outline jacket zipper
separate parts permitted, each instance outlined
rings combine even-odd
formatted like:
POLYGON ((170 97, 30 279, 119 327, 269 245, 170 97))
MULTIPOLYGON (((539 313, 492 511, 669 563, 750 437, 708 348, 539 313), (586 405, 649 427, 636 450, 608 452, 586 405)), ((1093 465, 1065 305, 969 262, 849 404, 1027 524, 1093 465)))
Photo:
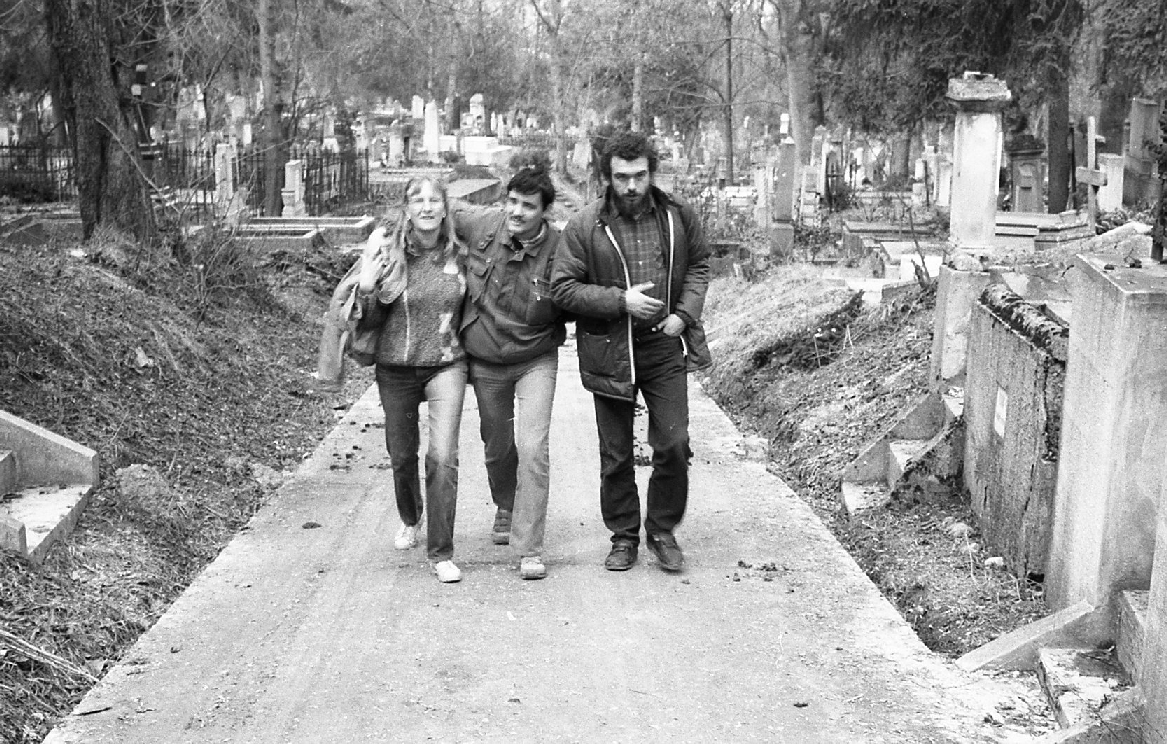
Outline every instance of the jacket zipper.
MULTIPOLYGON (((671 295, 671 281, 674 268, 675 254, 675 226, 673 213, 666 210, 669 227, 669 255, 666 296, 668 301, 667 308, 671 311, 672 306, 671 295)), ((689 357, 689 349, 683 332, 680 337, 683 353, 685 357, 689 357)))
MULTIPOLYGON (((632 319, 631 313, 626 313, 627 317, 626 325, 627 327, 628 341, 627 345, 631 376, 631 382, 634 387, 636 384, 636 372, 633 348, 632 319)), ((615 249, 620 260, 625 277, 626 289, 631 287, 630 273, 623 252, 609 226, 605 224, 604 229, 615 249)))

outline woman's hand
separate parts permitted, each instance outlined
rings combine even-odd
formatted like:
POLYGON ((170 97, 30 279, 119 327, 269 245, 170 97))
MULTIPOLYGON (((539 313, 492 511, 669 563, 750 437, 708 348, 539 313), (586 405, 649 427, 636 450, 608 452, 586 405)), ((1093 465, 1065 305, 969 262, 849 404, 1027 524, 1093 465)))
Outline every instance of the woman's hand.
POLYGON ((367 294, 374 291, 384 265, 384 249, 388 242, 387 231, 382 227, 378 227, 370 234, 362 254, 362 268, 359 275, 358 288, 361 293, 367 294))

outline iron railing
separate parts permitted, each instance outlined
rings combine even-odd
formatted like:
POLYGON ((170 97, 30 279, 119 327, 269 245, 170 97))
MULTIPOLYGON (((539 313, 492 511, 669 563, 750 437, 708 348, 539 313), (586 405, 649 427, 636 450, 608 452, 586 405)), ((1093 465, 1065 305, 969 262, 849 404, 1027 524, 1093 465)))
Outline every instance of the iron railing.
MULTIPOLYGON (((143 173, 155 188, 153 195, 155 202, 177 211, 185 218, 197 222, 215 216, 217 183, 214 151, 206 148, 186 148, 172 143, 143 146, 141 153, 143 173)), ((310 215, 319 215, 370 200, 368 151, 329 152, 318 147, 292 147, 288 158, 304 161, 304 206, 310 215)), ((77 199, 76 178, 70 149, 36 145, 0 146, 0 194, 31 202, 70 201, 77 199)), ((249 149, 239 152, 234 170, 233 191, 245 186, 248 190, 247 205, 258 213, 263 213, 263 178, 266 156, 263 150, 249 149)))
POLYGON ((20 201, 35 202, 68 201, 77 197, 72 156, 68 149, 44 145, 13 145, 0 147, 0 195, 11 197, 20 201))

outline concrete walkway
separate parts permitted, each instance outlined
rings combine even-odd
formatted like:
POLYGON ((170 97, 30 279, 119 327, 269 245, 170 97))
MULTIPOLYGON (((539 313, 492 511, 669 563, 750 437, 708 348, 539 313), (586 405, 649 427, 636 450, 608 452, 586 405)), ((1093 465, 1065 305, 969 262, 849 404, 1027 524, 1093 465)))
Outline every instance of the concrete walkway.
POLYGON ((548 579, 524 583, 509 552, 488 539, 493 510, 487 493, 474 399, 469 395, 462 433, 462 474, 455 558, 465 573, 461 584, 439 585, 420 549, 397 553, 390 544, 397 524, 376 390, 371 388, 292 478, 48 738, 48 743, 300 742, 971 742, 989 740, 982 717, 1003 691, 931 654, 803 502, 760 462, 746 456, 743 439, 721 412, 695 385, 692 391, 694 461, 689 516, 677 533, 689 563, 682 576, 664 574, 645 551, 635 569, 621 574, 602 570, 609 539, 598 514, 598 457, 590 397, 580 387, 573 348, 563 349, 552 437, 553 490, 547 537, 548 579))

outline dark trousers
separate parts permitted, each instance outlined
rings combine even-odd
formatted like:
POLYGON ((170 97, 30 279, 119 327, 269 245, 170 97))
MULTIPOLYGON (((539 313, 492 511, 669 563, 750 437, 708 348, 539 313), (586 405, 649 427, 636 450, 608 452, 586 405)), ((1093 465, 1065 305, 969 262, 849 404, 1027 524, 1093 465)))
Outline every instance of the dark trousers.
MULTIPOLYGON (((649 412, 648 443, 652 450, 652 473, 649 481, 644 526, 647 534, 671 533, 683 518, 687 504, 689 456, 687 378, 681 341, 658 332, 646 334, 634 340, 633 351, 637 389, 649 412)), ((596 395, 594 399, 600 448, 601 474, 600 501, 604 523, 613 534, 612 540, 628 540, 638 544, 641 521, 640 502, 634 471, 634 427, 635 403, 596 395)))

